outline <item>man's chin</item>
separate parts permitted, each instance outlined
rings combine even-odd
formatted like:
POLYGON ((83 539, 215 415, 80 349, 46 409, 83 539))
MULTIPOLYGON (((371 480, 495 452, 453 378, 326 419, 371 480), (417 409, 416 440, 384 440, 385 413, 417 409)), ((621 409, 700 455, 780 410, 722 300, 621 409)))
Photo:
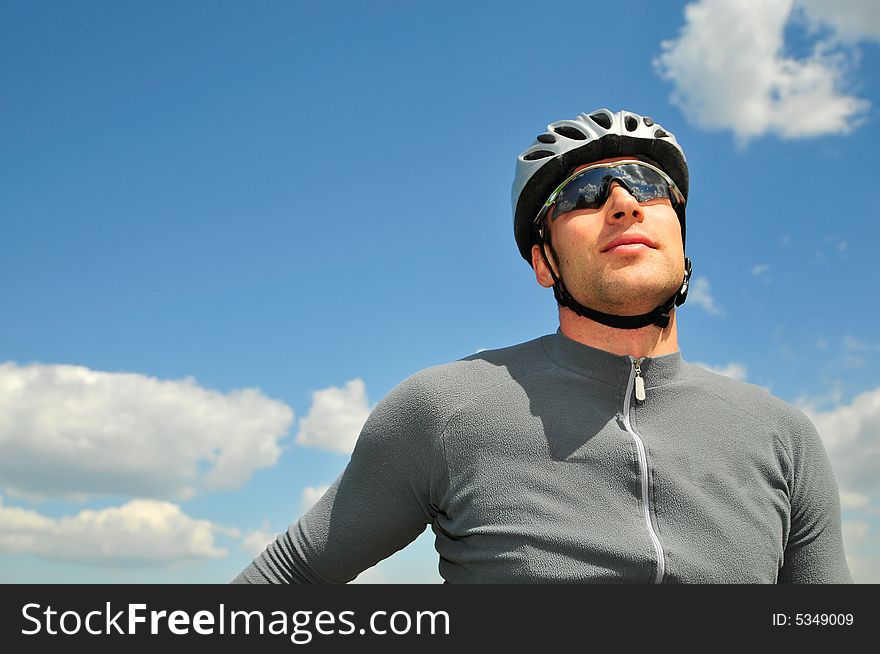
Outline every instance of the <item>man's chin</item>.
POLYGON ((612 288, 606 288, 597 294, 593 294, 592 305, 590 301, 584 302, 578 299, 582 297, 586 299, 588 294, 579 293, 575 296, 581 304, 593 309, 614 315, 629 316, 641 315, 652 311, 666 302, 677 291, 677 287, 670 290, 670 286, 662 286, 650 285, 647 289, 645 284, 619 284, 612 288))

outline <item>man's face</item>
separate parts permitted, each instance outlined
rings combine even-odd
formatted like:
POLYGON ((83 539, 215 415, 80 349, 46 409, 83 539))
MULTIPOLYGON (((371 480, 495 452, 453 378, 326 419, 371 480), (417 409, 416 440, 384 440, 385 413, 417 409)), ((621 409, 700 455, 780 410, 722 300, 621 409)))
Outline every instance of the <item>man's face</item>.
MULTIPOLYGON (((559 261, 554 259, 549 247, 545 246, 546 255, 571 294, 581 304, 603 312, 619 315, 634 315, 649 312, 672 296, 680 287, 684 273, 684 256, 680 225, 677 214, 667 198, 640 203, 624 188, 615 182, 605 203, 601 208, 576 210, 545 219, 545 226, 559 261)), ((554 284, 538 247, 533 245, 532 260, 539 283, 547 288, 554 284)), ((615 157, 583 165, 579 169, 598 163, 619 161, 636 157, 615 157)))

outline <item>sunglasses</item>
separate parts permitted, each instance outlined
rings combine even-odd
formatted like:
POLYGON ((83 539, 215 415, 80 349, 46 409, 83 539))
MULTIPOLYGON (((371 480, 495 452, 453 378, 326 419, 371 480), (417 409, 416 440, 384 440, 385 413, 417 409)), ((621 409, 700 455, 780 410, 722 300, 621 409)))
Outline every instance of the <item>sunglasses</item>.
POLYGON ((548 198, 535 219, 535 224, 540 228, 543 219, 551 207, 555 207, 553 219, 570 211, 602 208, 610 193, 612 182, 616 181, 641 203, 657 199, 669 199, 673 206, 686 204, 684 196, 669 176, 657 167, 639 160, 623 160, 614 162, 597 164, 578 171, 563 181, 548 198))

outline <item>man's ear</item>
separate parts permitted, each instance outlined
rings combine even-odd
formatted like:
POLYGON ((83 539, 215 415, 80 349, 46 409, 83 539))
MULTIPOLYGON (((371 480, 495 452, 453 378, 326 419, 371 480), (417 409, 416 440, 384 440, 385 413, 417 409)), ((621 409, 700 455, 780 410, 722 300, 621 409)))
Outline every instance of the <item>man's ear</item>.
MULTIPOLYGON (((542 287, 549 288, 554 285, 554 281, 551 275, 547 262, 541 252, 541 246, 534 244, 531 251, 532 266, 535 272, 536 280, 542 287)), ((552 262, 552 253, 549 249, 545 249, 548 259, 552 262)))

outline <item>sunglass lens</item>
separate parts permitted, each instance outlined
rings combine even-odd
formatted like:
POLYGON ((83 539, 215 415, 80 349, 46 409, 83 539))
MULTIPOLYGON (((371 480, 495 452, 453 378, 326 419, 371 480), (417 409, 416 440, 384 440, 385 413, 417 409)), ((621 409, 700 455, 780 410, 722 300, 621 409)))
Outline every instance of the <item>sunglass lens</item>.
POLYGON ((645 202, 660 198, 671 198, 668 185, 664 179, 656 172, 648 168, 640 166, 625 166, 620 177, 626 184, 636 199, 640 202, 645 202))
POLYGON ((562 189, 556 201, 556 216, 574 210, 595 209, 599 208, 604 204, 607 184, 608 170, 588 171, 584 174, 574 179, 562 189))
POLYGON ((556 198, 554 216, 558 216, 570 211, 601 208, 606 200, 612 180, 619 180, 633 195, 640 203, 660 198, 673 199, 671 190, 665 179, 655 171, 649 168, 635 164, 626 164, 621 166, 608 168, 587 169, 580 175, 571 180, 559 193, 556 198))

